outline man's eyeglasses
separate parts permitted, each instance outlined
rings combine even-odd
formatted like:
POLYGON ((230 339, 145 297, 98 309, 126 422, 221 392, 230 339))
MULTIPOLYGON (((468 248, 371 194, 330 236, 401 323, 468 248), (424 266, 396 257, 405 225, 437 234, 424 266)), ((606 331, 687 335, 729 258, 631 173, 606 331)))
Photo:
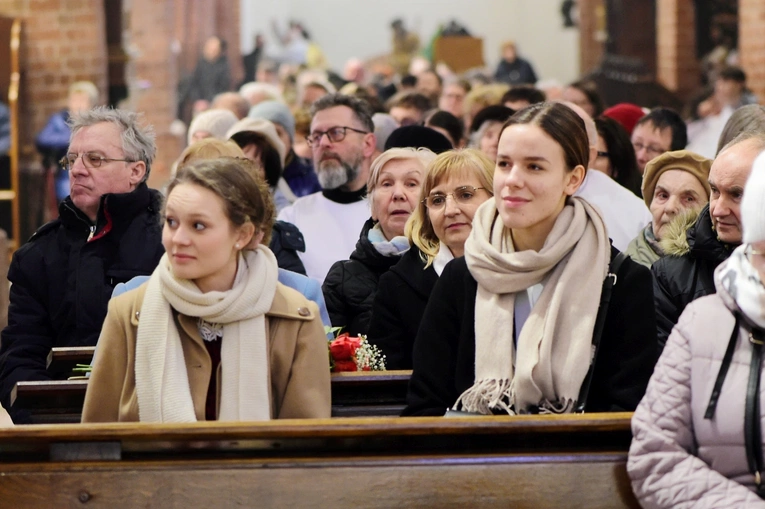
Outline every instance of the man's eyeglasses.
POLYGON ((306 138, 309 146, 317 145, 320 144, 322 138, 325 134, 333 144, 343 141, 345 139, 347 130, 362 134, 369 134, 369 132, 346 126, 335 126, 326 131, 315 131, 309 134, 306 138))
POLYGON ((597 151, 597 157, 607 157, 609 156, 609 152, 603 151, 597 151))
POLYGON ((662 148, 650 145, 645 145, 641 143, 637 142, 633 143, 633 147, 636 153, 637 153, 644 149, 646 150, 647 154, 655 156, 661 155, 665 152, 662 148))
POLYGON ((136 162, 135 160, 129 159, 117 159, 104 157, 96 153, 90 152, 86 152, 81 154, 69 153, 60 160, 59 163, 61 167, 69 171, 79 157, 82 156, 84 166, 87 168, 98 168, 105 162, 121 161, 122 162, 136 162))
POLYGON ((422 201, 429 209, 439 210, 445 206, 448 196, 451 196, 457 203, 464 204, 470 203, 476 195, 478 190, 486 189, 482 187, 463 186, 455 189, 453 193, 438 193, 430 195, 422 201))

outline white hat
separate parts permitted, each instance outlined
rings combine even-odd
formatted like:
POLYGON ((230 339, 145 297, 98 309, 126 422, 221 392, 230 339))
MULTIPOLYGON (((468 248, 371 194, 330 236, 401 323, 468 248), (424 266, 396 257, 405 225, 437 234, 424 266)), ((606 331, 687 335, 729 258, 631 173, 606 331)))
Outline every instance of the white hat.
POLYGON ((753 164, 751 172, 746 184, 741 204, 741 217, 743 232, 743 242, 749 244, 765 240, 765 151, 758 155, 753 164))
POLYGON ((188 144, 192 143, 194 134, 199 131, 204 131, 209 133, 215 138, 221 140, 226 140, 226 134, 231 127, 236 123, 238 119, 231 111, 224 109, 211 109, 198 114, 192 121, 189 127, 188 134, 188 144))

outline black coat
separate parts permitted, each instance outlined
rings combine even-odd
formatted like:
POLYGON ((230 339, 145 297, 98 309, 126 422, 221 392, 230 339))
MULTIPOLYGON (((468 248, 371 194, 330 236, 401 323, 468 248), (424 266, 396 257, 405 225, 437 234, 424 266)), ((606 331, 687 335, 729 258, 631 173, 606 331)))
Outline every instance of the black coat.
POLYGON ((355 249, 348 260, 335 262, 330 269, 322 285, 322 289, 331 322, 334 327, 344 327, 343 332, 348 332, 352 335, 367 334, 371 318, 373 302, 380 276, 400 260, 400 256, 385 256, 379 253, 368 239, 369 230, 376 224, 370 219, 365 222, 355 249))
POLYGON ((708 205, 700 213, 694 224, 685 233, 687 243, 685 251, 670 253, 652 264, 653 283, 659 347, 663 349, 668 337, 687 304, 700 297, 715 293, 714 272, 718 265, 727 258, 735 247, 719 241, 713 229, 708 205))
MULTIPOLYGON (((413 356, 414 369, 410 383, 404 415, 443 415, 447 409, 452 407, 460 395, 473 385, 475 377, 475 342, 474 317, 477 283, 470 273, 464 258, 458 258, 448 264, 437 282, 427 306, 414 347, 413 356)), ((607 314, 586 409, 588 412, 633 411, 643 396, 658 356, 655 338, 655 320, 650 272, 646 268, 627 258, 619 270, 607 314)), ((612 260, 618 251, 612 247, 612 260)))
POLYGON ((67 197, 59 206, 59 218, 41 227, 28 242, 15 253, 8 274, 11 285, 8 325, 2 332, 0 343, 0 397, 4 406, 10 409, 10 394, 17 381, 42 380, 50 379, 46 366, 46 359, 52 347, 79 346, 94 346, 98 339, 114 285, 126 282, 138 275, 151 275, 163 254, 160 219, 161 195, 142 183, 134 192, 123 194, 103 195, 95 226, 67 197))
POLYGON ((377 292, 374 301, 368 335, 369 342, 379 347, 386 358, 386 368, 390 370, 405 370, 412 369, 412 350, 424 311, 432 290, 438 280, 438 276, 432 265, 425 269, 425 263, 420 256, 421 251, 414 246, 390 270, 380 276, 377 292))
POLYGON ((297 252, 305 252, 305 243, 303 235, 300 231, 294 224, 283 221, 276 221, 273 226, 269 248, 274 254, 277 260, 278 267, 287 270, 304 275, 306 274, 304 265, 297 252))
POLYGON ((499 63, 495 72, 495 80, 513 85, 522 84, 533 84, 537 82, 537 77, 531 64, 527 61, 521 58, 517 58, 511 63, 503 59, 499 63))

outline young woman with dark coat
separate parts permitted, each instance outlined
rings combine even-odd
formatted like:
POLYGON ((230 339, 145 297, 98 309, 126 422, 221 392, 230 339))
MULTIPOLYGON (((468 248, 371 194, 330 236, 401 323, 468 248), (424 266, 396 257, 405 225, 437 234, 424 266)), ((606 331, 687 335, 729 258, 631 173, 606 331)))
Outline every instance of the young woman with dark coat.
POLYGON ((585 408, 587 412, 634 410, 643 395, 657 358, 656 331, 651 278, 648 269, 626 258, 615 275, 609 274, 610 264, 619 253, 610 244, 604 223, 597 209, 574 195, 584 179, 590 151, 583 121, 567 106, 557 103, 538 103, 518 112, 502 128, 494 177, 494 199, 478 207, 464 257, 449 264, 436 284, 425 311, 413 352, 413 372, 404 415, 443 415, 449 409, 478 414, 568 413, 576 410, 584 398, 580 392, 590 369, 594 334, 604 281, 607 277, 615 281, 605 320, 585 408))
POLYGON ((407 225, 406 235, 412 246, 390 270, 381 276, 374 300, 368 337, 370 342, 380 348, 385 355, 387 369, 412 369, 412 348, 430 293, 447 263, 456 256, 462 256, 465 242, 472 228, 473 217, 478 207, 492 196, 494 164, 482 152, 472 149, 449 151, 441 154, 430 164, 420 195, 418 205, 407 225))
POLYGON ((367 186, 372 217, 365 223, 354 251, 348 260, 338 261, 330 268, 322 287, 331 322, 334 327, 343 327, 343 331, 354 335, 367 333, 372 312, 372 305, 380 276, 401 259, 402 254, 409 250, 409 243, 403 235, 406 223, 416 206, 427 165, 436 156, 428 149, 394 148, 386 151, 378 157, 372 165, 367 186))

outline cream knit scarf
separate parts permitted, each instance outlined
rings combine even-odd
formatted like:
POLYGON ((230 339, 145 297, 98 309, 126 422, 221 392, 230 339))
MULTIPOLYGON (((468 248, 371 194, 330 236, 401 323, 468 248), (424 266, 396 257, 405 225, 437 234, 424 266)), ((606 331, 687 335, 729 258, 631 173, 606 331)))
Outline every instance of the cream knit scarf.
POLYGON ((601 215, 587 201, 575 197, 567 200, 540 252, 529 250, 515 253, 510 232, 500 219, 493 199, 480 206, 474 217, 472 231, 465 245, 465 257, 470 272, 478 284, 475 308, 475 382, 455 403, 454 409, 483 414, 491 414, 494 408, 510 413, 526 413, 537 406, 540 413, 565 413, 573 410, 592 358, 592 338, 604 279, 607 273, 610 257, 610 244, 601 215), (543 281, 544 288, 519 334, 517 352, 513 340, 514 300, 515 294, 543 281))
POLYGON ((234 287, 227 291, 202 293, 192 281, 175 278, 167 257, 163 256, 149 281, 141 310, 137 335, 135 373, 140 422, 195 422, 196 418, 180 336, 174 321, 173 309, 185 316, 202 318, 209 322, 223 325, 223 336, 221 348, 221 398, 219 420, 224 421, 270 420, 269 364, 268 359, 265 314, 270 308, 275 294, 278 272, 275 256, 267 247, 262 246, 239 257, 234 287))

